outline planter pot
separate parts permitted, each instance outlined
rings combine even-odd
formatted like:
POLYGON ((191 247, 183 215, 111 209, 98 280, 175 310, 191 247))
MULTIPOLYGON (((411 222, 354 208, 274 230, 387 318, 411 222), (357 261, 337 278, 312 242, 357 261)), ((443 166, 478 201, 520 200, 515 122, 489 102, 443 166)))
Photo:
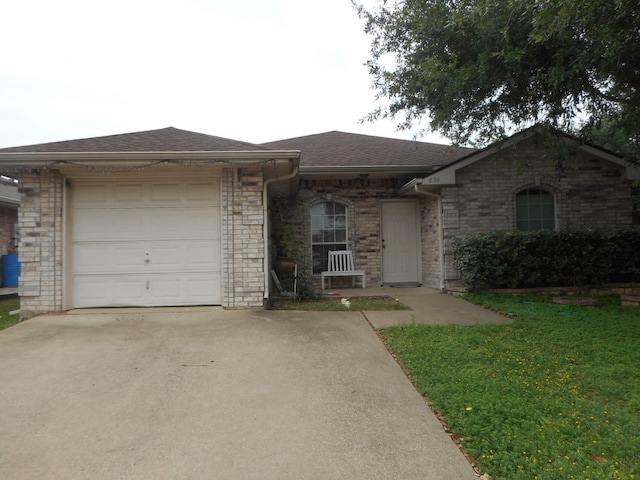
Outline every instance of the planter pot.
POLYGON ((277 257, 274 263, 274 269, 276 272, 289 273, 293 273, 295 266, 295 261, 292 259, 284 257, 277 257))

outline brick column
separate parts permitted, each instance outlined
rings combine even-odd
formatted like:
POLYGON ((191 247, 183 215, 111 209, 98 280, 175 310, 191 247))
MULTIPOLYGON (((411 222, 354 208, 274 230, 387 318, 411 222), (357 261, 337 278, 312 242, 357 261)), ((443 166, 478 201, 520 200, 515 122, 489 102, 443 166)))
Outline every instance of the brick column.
POLYGON ((263 178, 261 167, 246 167, 237 169, 225 169, 222 180, 223 196, 222 258, 223 270, 223 306, 227 308, 263 308, 264 283, 263 262, 264 257, 263 224, 264 220, 262 200, 263 178))
POLYGON ((62 233, 63 179, 58 172, 45 169, 21 175, 19 189, 22 198, 18 216, 20 230, 19 257, 21 264, 21 276, 19 282, 19 292, 21 303, 21 318, 27 318, 41 312, 62 311, 62 233))

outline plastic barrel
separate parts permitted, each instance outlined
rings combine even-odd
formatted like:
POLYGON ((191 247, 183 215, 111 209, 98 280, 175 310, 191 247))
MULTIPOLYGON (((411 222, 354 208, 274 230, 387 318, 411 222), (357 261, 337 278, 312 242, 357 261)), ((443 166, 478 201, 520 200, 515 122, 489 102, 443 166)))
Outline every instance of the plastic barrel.
POLYGON ((2 270, 3 288, 13 288, 18 287, 19 278, 21 273, 21 265, 17 254, 10 254, 2 257, 2 270))

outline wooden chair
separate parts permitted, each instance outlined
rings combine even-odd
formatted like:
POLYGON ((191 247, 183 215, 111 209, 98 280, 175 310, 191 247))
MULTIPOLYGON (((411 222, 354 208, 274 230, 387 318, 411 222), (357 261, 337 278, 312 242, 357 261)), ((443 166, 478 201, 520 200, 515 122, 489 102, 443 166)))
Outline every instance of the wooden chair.
POLYGON ((329 251, 328 258, 328 270, 321 272, 322 289, 325 290, 325 278, 328 278, 329 282, 329 288, 331 288, 331 277, 335 277, 352 276, 352 286, 356 287, 356 277, 361 276, 361 284, 363 289, 366 287, 365 272, 361 270, 355 270, 352 253, 349 249, 344 251, 329 251))

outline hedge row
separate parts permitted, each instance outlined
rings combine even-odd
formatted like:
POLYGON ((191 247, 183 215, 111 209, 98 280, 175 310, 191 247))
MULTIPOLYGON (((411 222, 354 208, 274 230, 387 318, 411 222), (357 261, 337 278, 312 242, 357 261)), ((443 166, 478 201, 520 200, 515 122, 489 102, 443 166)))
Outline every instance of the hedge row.
POLYGON ((469 290, 476 291, 491 288, 518 288, 597 285, 611 283, 640 282, 640 227, 631 227, 626 229, 604 230, 518 232, 493 232, 457 238, 452 246, 455 268, 460 271, 464 284, 469 290))

